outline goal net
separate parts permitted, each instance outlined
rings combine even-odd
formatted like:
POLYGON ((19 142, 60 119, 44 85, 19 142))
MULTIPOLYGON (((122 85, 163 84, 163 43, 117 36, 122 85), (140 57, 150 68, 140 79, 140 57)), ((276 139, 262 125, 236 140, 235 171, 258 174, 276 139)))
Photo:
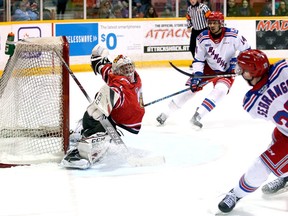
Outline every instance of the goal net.
POLYGON ((10 167, 16 165, 22 165, 35 164, 47 162, 58 162, 62 159, 68 147, 69 141, 69 73, 66 67, 69 63, 69 45, 65 37, 48 37, 46 38, 29 38, 24 40, 18 41, 13 55, 8 61, 6 65, 0 81, 0 167, 10 167))

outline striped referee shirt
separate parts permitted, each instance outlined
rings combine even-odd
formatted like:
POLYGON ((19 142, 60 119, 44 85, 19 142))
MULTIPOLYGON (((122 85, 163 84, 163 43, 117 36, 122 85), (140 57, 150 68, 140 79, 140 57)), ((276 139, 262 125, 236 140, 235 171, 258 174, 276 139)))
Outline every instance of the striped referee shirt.
POLYGON ((211 11, 208 6, 202 3, 197 2, 195 5, 190 5, 187 9, 186 20, 187 18, 187 27, 189 28, 193 27, 196 30, 201 30, 207 27, 208 27, 207 18, 211 12, 211 11))

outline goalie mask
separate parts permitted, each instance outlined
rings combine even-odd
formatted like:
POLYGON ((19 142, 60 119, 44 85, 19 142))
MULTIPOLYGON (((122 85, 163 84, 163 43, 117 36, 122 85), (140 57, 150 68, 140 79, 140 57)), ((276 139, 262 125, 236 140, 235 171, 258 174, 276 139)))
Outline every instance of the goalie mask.
POLYGON ((129 57, 123 55, 119 55, 113 60, 112 67, 113 73, 118 75, 127 76, 130 80, 131 82, 134 81, 135 64, 134 63, 129 57))

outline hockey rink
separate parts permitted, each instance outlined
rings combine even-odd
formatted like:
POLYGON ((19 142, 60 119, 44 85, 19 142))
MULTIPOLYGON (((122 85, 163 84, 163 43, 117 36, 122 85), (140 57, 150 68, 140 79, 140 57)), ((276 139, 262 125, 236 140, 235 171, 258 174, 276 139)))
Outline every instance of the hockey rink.
MULTIPOLYGON (((189 122, 197 107, 213 87, 210 83, 180 110, 172 115, 166 122, 165 126, 159 126, 155 119, 171 99, 169 99, 147 106, 142 129, 137 136, 121 130, 125 135, 121 137, 126 144, 131 155, 135 157, 143 156, 149 159, 160 156, 165 157, 165 163, 158 163, 145 166, 133 166, 119 155, 107 155, 100 164, 88 170, 70 170, 61 168, 56 163, 0 169, 0 204, 0 216, 171 216, 197 216, 220 215, 243 216, 288 216, 288 192, 272 196, 263 196, 260 189, 239 201, 234 210, 228 214, 220 213, 217 209, 218 203, 229 190, 234 186, 256 157, 269 145, 274 125, 266 121, 252 119, 242 108, 242 100, 249 87, 241 77, 236 77, 235 82, 228 96, 210 113, 202 119, 203 126, 202 130, 195 130, 189 122)), ((144 103, 148 103, 155 100, 186 88, 185 84, 187 77, 174 70, 167 64, 167 68, 146 68, 137 70, 142 78, 144 103)), ((73 130, 89 103, 71 77, 70 88, 70 123, 73 130)), ((75 74, 92 99, 103 83, 100 76, 96 76, 91 72, 75 74)), ((276 178, 272 174, 268 180, 276 178)), ((188 67, 182 70, 189 71, 188 67)))

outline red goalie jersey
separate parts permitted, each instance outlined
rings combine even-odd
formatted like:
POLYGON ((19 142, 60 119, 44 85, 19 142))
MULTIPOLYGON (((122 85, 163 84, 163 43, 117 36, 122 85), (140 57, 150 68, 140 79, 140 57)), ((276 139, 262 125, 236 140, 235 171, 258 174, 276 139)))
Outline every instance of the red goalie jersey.
POLYGON ((143 104, 142 90, 142 86, 141 79, 139 75, 135 70, 135 66, 133 61, 129 57, 121 55, 118 55, 114 60, 112 64, 106 57, 102 58, 98 57, 92 60, 92 66, 95 74, 100 74, 109 87, 119 96, 118 100, 114 104, 114 106, 109 116, 113 123, 122 128, 132 133, 137 134, 139 133, 141 127, 142 121, 145 111, 143 104))

